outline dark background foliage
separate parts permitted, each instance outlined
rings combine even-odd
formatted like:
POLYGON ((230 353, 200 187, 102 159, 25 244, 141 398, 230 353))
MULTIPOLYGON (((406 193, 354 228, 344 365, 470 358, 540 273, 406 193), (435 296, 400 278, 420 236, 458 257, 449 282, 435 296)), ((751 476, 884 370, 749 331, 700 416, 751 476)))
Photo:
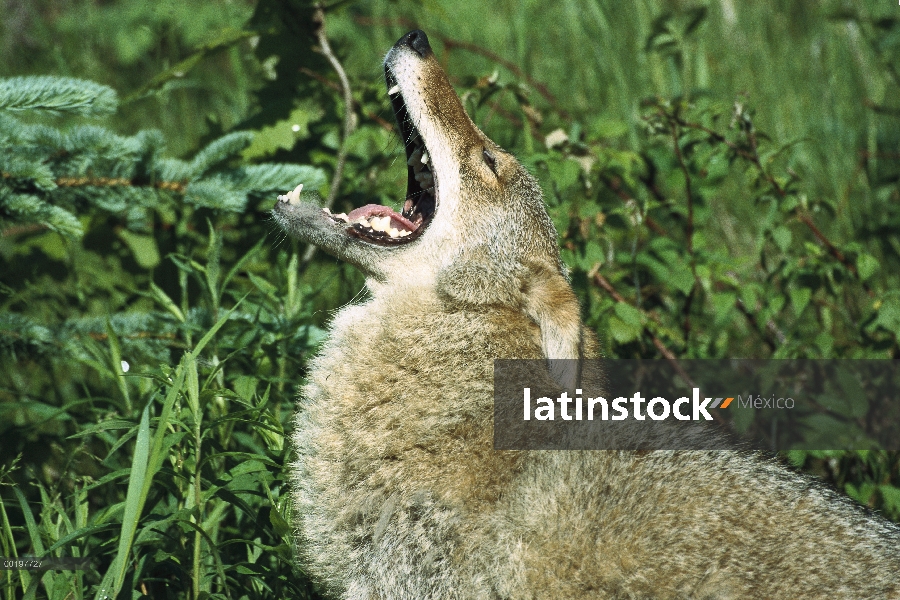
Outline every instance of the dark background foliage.
MULTIPOLYGON (((0 0, 0 249, 0 555, 91 556, 90 571, 0 572, 2 597, 314 597, 315 591, 291 562, 290 505, 284 474, 293 397, 332 311, 365 291, 356 271, 282 236, 267 217, 276 196, 302 182, 341 210, 371 202, 399 204, 407 179, 382 79, 381 56, 406 29, 423 28, 477 125, 520 158, 540 179, 587 322, 599 332, 607 356, 633 358, 897 358, 900 329, 900 16, 888 2, 634 2, 628 7, 604 0, 541 2, 394 1, 340 2, 324 12, 326 40, 350 80, 351 106, 322 46, 313 5, 304 1, 143 2, 139 0, 0 0), (42 74, 56 79, 9 79, 42 74)), ((796 451, 784 458, 895 520, 900 519, 900 460, 894 452, 796 451)), ((851 406, 828 411, 834 427, 817 423, 823 437, 849 424, 874 437, 878 427, 851 406)), ((881 419, 900 419, 895 401, 879 407, 881 419)))

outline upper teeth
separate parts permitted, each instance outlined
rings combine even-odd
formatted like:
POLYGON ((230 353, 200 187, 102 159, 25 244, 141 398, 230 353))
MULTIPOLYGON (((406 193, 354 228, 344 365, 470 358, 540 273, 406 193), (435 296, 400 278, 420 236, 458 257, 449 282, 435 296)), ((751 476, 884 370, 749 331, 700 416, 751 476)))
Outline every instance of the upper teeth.
POLYGON ((399 85, 396 84, 388 90, 388 96, 392 96, 396 94, 400 91, 399 89, 399 85))
POLYGON ((289 203, 290 205, 295 206, 300 203, 300 194, 303 188, 303 184, 299 184, 295 189, 288 193, 283 195, 279 195, 278 198, 281 202, 289 203))
POLYGON ((434 180, 433 175, 429 166, 430 155, 419 137, 414 142, 415 146, 408 159, 407 164, 413 168, 414 178, 425 192, 433 196, 434 194, 434 180))

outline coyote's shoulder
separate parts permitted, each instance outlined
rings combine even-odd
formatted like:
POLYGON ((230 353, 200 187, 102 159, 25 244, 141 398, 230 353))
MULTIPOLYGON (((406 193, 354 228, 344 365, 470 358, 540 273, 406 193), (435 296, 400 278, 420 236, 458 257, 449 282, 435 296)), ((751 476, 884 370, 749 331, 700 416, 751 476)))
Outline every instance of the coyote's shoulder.
POLYGON ((559 260, 555 230, 544 209, 539 187, 526 170, 471 123, 431 51, 424 33, 413 30, 396 44, 385 60, 386 79, 410 163, 408 196, 401 212, 373 204, 336 217, 288 197, 276 206, 275 216, 288 231, 357 266, 366 274, 371 298, 338 312, 321 352, 311 363, 295 424, 296 461, 291 465, 299 550, 304 567, 334 596, 363 599, 482 598, 795 598, 848 597, 900 598, 900 535, 897 528, 772 462, 745 452, 494 451, 492 444, 493 360, 499 358, 577 358, 596 354, 595 337, 582 326, 577 302, 559 260))

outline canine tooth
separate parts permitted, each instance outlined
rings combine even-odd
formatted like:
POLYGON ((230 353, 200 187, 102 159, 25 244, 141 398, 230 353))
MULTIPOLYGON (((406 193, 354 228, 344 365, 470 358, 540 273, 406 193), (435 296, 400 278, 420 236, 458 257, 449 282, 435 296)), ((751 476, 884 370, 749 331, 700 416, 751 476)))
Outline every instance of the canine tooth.
POLYGON ((396 84, 388 90, 388 95, 391 96, 397 94, 399 91, 399 86, 400 85, 396 84))
POLYGON ((329 208, 327 207, 323 207, 323 212, 329 215, 331 215, 331 212, 329 208))
POLYGON ((303 188, 303 184, 300 184, 290 192, 286 194, 277 196, 279 201, 288 203, 293 206, 299 205, 300 201, 300 194, 303 188))
POLYGON ((421 158, 421 163, 426 164, 429 162, 429 152, 428 154, 427 149, 423 150, 421 158))

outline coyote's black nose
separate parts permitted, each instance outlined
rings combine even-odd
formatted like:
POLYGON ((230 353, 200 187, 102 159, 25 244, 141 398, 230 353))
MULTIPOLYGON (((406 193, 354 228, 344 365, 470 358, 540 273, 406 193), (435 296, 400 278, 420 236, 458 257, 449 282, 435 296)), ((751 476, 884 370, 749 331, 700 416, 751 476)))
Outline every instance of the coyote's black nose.
POLYGON ((422 30, 412 30, 399 39, 394 46, 409 46, 423 57, 423 58, 432 53, 432 51, 426 35, 422 30))

